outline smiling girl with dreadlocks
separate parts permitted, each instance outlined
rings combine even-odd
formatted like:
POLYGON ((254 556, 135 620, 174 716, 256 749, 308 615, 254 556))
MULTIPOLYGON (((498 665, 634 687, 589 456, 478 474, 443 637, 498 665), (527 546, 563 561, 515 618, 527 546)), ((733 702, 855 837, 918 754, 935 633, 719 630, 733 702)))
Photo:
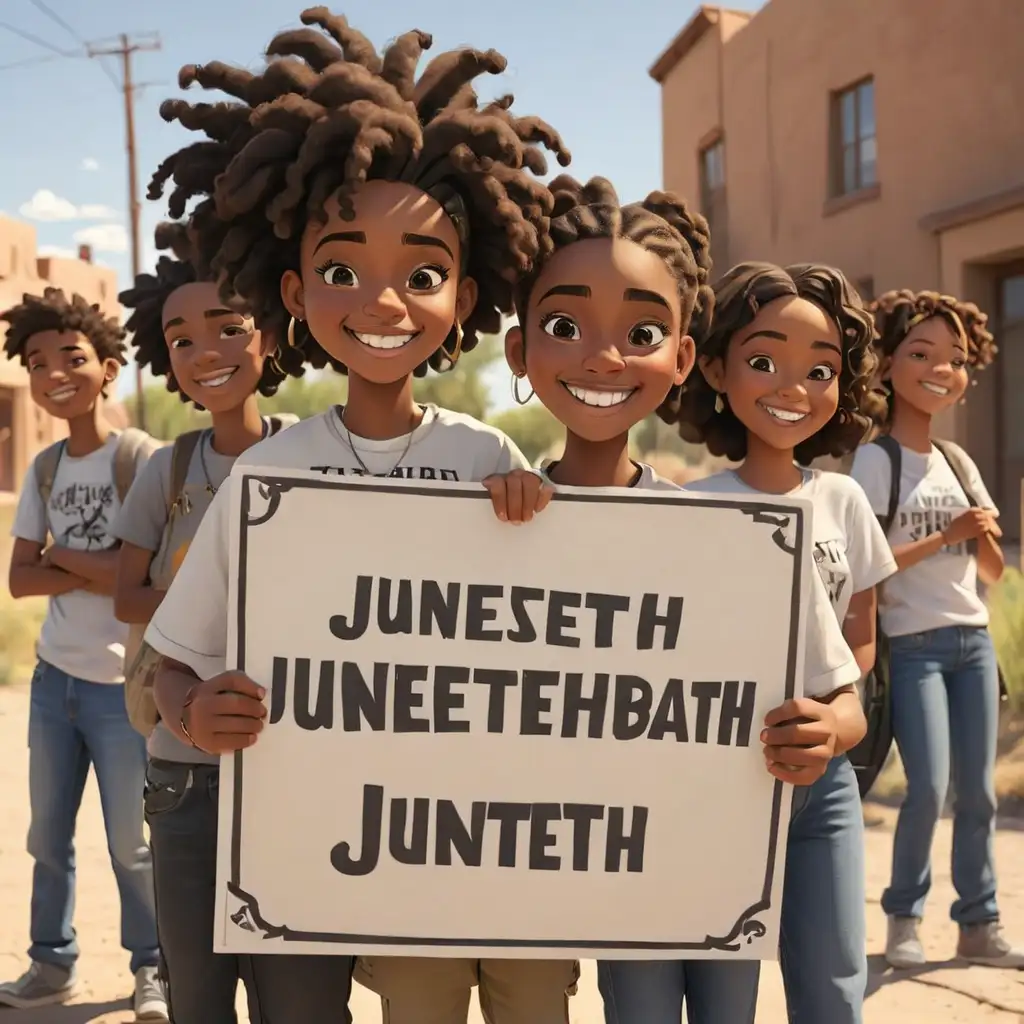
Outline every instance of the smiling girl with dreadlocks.
MULTIPOLYGON (((196 198, 191 225, 201 258, 229 294, 245 303, 264 332, 280 343, 279 363, 287 373, 306 363, 348 374, 348 401, 255 446, 245 456, 247 464, 370 476, 477 481, 527 464, 509 438, 467 416, 413 402, 412 376, 449 369, 512 309, 512 283, 545 250, 552 198, 535 176, 547 170, 539 144, 570 160, 557 134, 541 120, 512 115, 510 96, 480 106, 472 83, 481 73, 500 74, 507 61, 493 50, 460 49, 439 55, 416 79, 416 66, 432 39, 418 29, 400 36, 381 54, 342 18, 319 6, 302 13, 305 28, 280 34, 270 43, 268 67, 259 75, 218 63, 183 68, 181 82, 227 92, 235 101, 205 104, 168 101, 161 114, 206 137, 167 159, 153 181, 152 198, 171 180, 170 214, 177 219, 196 198)), ((166 659, 155 683, 160 717, 181 740, 217 755, 244 749, 258 740, 265 712, 256 682, 226 670, 228 509, 222 494, 215 499, 176 578, 152 622, 146 638, 166 659)), ((497 1024, 563 1022, 576 968, 570 961, 374 958, 361 963, 359 978, 382 995, 391 1024, 466 1021, 472 985, 479 982, 485 1014, 497 1024)), ((348 978, 342 958, 334 958, 335 975, 348 978)), ((313 1019, 292 1007, 288 1019, 313 1019)))

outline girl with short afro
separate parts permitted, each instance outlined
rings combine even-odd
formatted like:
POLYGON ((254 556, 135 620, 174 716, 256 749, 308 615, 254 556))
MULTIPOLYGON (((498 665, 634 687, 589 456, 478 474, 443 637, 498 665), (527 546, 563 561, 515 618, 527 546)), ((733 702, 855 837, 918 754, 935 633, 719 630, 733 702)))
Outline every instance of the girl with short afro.
POLYGON ((831 633, 853 654, 843 671, 825 675, 805 670, 804 696, 769 712, 762 735, 769 773, 795 787, 787 850, 781 918, 780 958, 790 1021, 860 1024, 867 978, 863 822, 858 782, 847 754, 864 736, 867 722, 854 684, 875 666, 875 588, 895 570, 895 561, 861 488, 845 475, 806 468, 815 457, 848 455, 863 439, 879 402, 871 387, 877 364, 872 347, 873 323, 859 296, 840 271, 824 265, 800 264, 783 268, 760 262, 736 266, 715 284, 715 315, 709 329, 696 339, 700 373, 692 376, 678 416, 682 435, 741 465, 690 485, 687 489, 735 495, 771 494, 803 497, 813 502, 814 587, 827 596, 808 611, 808 640, 831 633))
POLYGON ((894 968, 920 967, 926 960, 917 930, 931 882, 930 849, 951 776, 956 789, 952 875, 957 896, 950 913, 959 930, 957 957, 982 965, 1013 968, 1024 967, 1024 951, 1008 942, 1000 927, 993 853, 996 803, 993 782, 998 723, 999 675, 986 605, 978 593, 978 577, 988 585, 1000 579, 1004 567, 997 510, 974 461, 958 446, 934 437, 934 418, 964 398, 974 373, 992 362, 996 349, 984 311, 953 296, 905 290, 884 293, 873 306, 885 403, 879 419, 884 437, 858 451, 851 470, 880 518, 892 511, 889 533, 899 572, 885 586, 880 625, 889 639, 893 730, 907 775, 907 790, 895 831, 891 882, 881 899, 889 923, 885 957, 894 968))
MULTIPOLYGON (((545 252, 552 198, 538 176, 546 172, 545 146, 565 165, 570 159, 557 133, 540 119, 513 114, 510 95, 481 104, 472 83, 481 74, 499 74, 507 63, 497 51, 463 48, 440 54, 416 74, 421 55, 432 46, 430 34, 413 29, 380 51, 340 15, 317 6, 302 13, 303 28, 281 33, 269 44, 266 68, 258 74, 216 62, 182 69, 180 83, 225 91, 231 99, 210 103, 166 102, 161 113, 201 138, 167 159, 152 182, 151 197, 173 184, 168 205, 172 218, 191 210, 191 229, 202 265, 216 277, 226 298, 241 301, 279 349, 277 360, 285 372, 328 366, 348 376, 348 403, 303 422, 247 451, 246 465, 302 468, 328 474, 477 481, 527 464, 510 439, 470 417, 413 401, 412 377, 449 369, 512 309, 512 285, 545 252)), ((150 625, 146 640, 165 657, 154 688, 161 718, 178 738, 216 755, 243 749, 258 740, 263 710, 254 682, 226 672, 228 509, 222 493, 215 498, 178 575, 150 625)), ((572 961, 369 958, 360 961, 356 977, 382 995, 391 1024, 465 1023, 472 986, 478 982, 485 1013, 497 1024, 564 1022, 577 967, 572 961)), ((336 974, 348 978, 343 957, 337 957, 336 974)))

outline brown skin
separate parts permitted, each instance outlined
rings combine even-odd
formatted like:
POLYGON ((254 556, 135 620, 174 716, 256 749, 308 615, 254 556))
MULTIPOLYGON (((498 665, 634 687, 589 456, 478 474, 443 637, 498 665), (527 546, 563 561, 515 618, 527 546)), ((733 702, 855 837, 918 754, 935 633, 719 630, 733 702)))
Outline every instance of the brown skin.
MULTIPOLYGON (((469 318, 478 296, 475 280, 459 277, 459 240, 454 224, 436 201, 410 184, 374 180, 360 187, 353 197, 354 219, 342 219, 336 199, 327 204, 325 223, 310 222, 301 240, 299 269, 286 271, 281 280, 282 301, 293 318, 305 321, 322 348, 348 368, 348 397, 344 413, 345 426, 356 436, 381 440, 401 436, 418 427, 424 412, 413 400, 412 373, 444 343, 455 322, 469 318), (373 347, 359 338, 409 336, 408 343, 392 348, 373 347)), ((165 659, 155 681, 155 699, 163 721, 186 743, 185 727, 200 747, 212 753, 228 753, 252 745, 259 733, 265 713, 262 688, 239 672, 227 672, 200 684, 188 667, 165 659), (196 699, 184 708, 190 689, 196 699)))
MULTIPOLYGON (((172 374, 183 394, 209 411, 212 421, 214 450, 225 455, 238 455, 262 439, 263 424, 258 407, 256 392, 271 345, 254 326, 252 320, 226 308, 213 282, 196 282, 182 286, 169 295, 163 307, 164 336, 169 352, 172 374)), ((154 552, 126 543, 121 546, 115 589, 115 615, 125 623, 147 623, 153 617, 164 595, 147 581, 154 552)))
MULTIPOLYGON (((736 417, 747 427, 748 452, 738 474, 752 489, 782 495, 800 486, 802 471, 793 463, 795 447, 821 430, 838 410, 842 348, 837 325, 817 306, 803 298, 784 297, 762 307, 752 323, 731 340, 725 359, 703 360, 700 367, 710 385, 724 395, 736 417)), ((867 726, 855 688, 844 687, 823 698, 791 700, 767 714, 761 737, 769 772, 778 779, 797 785, 810 785, 823 774, 831 758, 853 747, 862 739, 867 726)), ((872 589, 870 599, 856 594, 844 629, 857 643, 854 653, 862 670, 873 663, 874 616, 863 618, 864 604, 875 599, 872 589)))
MULTIPOLYGON (((46 412, 68 423, 67 455, 81 458, 101 448, 112 431, 103 416, 103 391, 116 380, 121 365, 115 358, 101 360, 92 344, 84 335, 71 331, 42 331, 28 339, 24 355, 33 401, 46 412)), ((9 588, 13 597, 55 596, 77 588, 109 595, 113 593, 117 551, 85 552, 54 545, 44 551, 43 545, 18 538, 14 543, 9 574, 9 588)))
MULTIPOLYGON (((890 435, 908 449, 924 454, 931 452, 932 418, 963 399, 970 380, 966 344, 945 318, 936 315, 916 324, 882 366, 882 376, 892 389, 894 398, 890 435)), ((995 510, 970 509, 953 521, 945 531, 934 533, 894 549, 899 572, 937 553, 947 546, 976 539, 979 576, 989 586, 999 580, 1005 568, 1004 557, 998 541, 1002 535, 995 510)))

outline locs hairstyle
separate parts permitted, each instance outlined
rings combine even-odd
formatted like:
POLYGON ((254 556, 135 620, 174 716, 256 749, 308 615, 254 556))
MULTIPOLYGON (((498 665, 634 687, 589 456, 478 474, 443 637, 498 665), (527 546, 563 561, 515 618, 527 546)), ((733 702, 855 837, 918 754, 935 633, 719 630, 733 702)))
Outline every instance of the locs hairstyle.
MULTIPOLYGON (((987 329, 988 316, 972 303, 964 302, 952 296, 930 291, 915 292, 904 289, 887 292, 870 304, 869 309, 874 318, 876 332, 875 351, 880 358, 891 357, 916 324, 933 317, 941 317, 955 334, 963 338, 967 349, 967 362, 970 370, 980 370, 991 364, 998 350, 993 336, 987 329)), ((893 396, 890 391, 876 419, 880 422, 887 420, 892 407, 893 396)))
MULTIPOLYGON (((576 242, 596 238, 622 238, 630 240, 660 257, 677 280, 682 313, 681 334, 706 330, 714 304, 714 296, 707 282, 711 271, 710 236, 707 221, 699 213, 691 212, 683 200, 674 194, 660 191, 651 192, 643 201, 622 206, 611 182, 601 177, 594 177, 584 185, 568 175, 559 175, 549 186, 555 198, 550 227, 550 246, 537 261, 532 272, 524 276, 517 286, 516 305, 521 317, 525 316, 531 291, 547 260, 556 252, 576 242)), ((682 387, 673 387, 657 412, 665 422, 675 422, 678 413, 682 387)))
MULTIPOLYGON (((183 67, 178 79, 183 88, 194 83, 232 95, 237 102, 195 103, 172 99, 161 106, 161 116, 207 137, 166 159, 152 180, 148 197, 158 199, 170 179, 176 185, 168 200, 171 217, 178 219, 198 196, 191 227, 202 265, 213 269, 227 296, 238 295, 251 309, 259 326, 280 344, 278 360, 287 373, 301 372, 302 363, 346 369, 317 345, 305 324, 296 323, 293 349, 284 344, 289 317, 279 293, 284 270, 298 270, 301 237, 309 219, 323 220, 326 201, 338 195, 343 216, 352 216, 351 194, 369 178, 406 182, 433 196, 452 218, 461 242, 462 273, 476 280, 480 298, 464 325, 462 351, 472 350, 480 334, 498 331, 502 313, 512 312, 512 283, 545 250, 552 199, 548 189, 534 176, 546 174, 546 161, 537 143, 554 152, 564 167, 571 159, 558 134, 541 119, 512 115, 510 95, 480 107, 471 82, 482 73, 499 74, 508 63, 497 51, 464 48, 440 54, 415 78, 417 62, 432 42, 431 35, 415 29, 400 36, 381 53, 343 17, 316 6, 301 13, 304 28, 277 34, 268 47, 268 66, 259 75, 218 62, 183 67)), ((443 346, 415 371, 450 369, 455 329, 443 346)))
POLYGON ((3 350, 9 358, 18 358, 22 365, 26 364, 26 346, 32 336, 46 331, 75 332, 85 336, 94 348, 100 360, 115 359, 122 365, 126 364, 124 339, 125 333, 117 319, 105 317, 98 304, 90 304, 81 296, 74 293, 69 301, 61 289, 47 286, 42 296, 24 294, 22 302, 0 314, 0 319, 9 323, 3 350))
MULTIPOLYGON (((163 377, 168 391, 178 392, 183 403, 189 401, 172 373, 170 357, 163 330, 163 308, 167 300, 177 289, 200 279, 195 266, 195 256, 186 225, 181 223, 162 223, 156 227, 155 242, 157 250, 170 250, 172 256, 160 256, 153 274, 144 273, 137 276, 133 287, 120 293, 119 302, 132 312, 125 323, 126 331, 132 335, 136 362, 143 367, 148 366, 154 376, 163 377)), ((285 376, 273 358, 267 358, 257 388, 259 393, 268 396, 275 394, 285 376)))
MULTIPOLYGON (((872 319, 857 293, 840 271, 823 265, 799 264, 783 268, 767 263, 748 262, 735 267, 713 285, 715 304, 713 321, 702 337, 694 333, 698 359, 725 359, 731 339, 754 321, 760 308, 782 297, 797 296, 817 305, 836 323, 843 351, 843 363, 839 378, 839 405, 834 417, 819 432, 796 447, 795 458, 803 466, 824 455, 839 457, 855 449, 866 436, 881 401, 871 387, 878 363, 872 348, 874 333, 872 319)), ((685 384, 678 421, 681 436, 688 441, 706 444, 711 454, 740 462, 747 454, 747 429, 727 406, 719 413, 715 413, 716 393, 700 372, 694 372, 685 384)))

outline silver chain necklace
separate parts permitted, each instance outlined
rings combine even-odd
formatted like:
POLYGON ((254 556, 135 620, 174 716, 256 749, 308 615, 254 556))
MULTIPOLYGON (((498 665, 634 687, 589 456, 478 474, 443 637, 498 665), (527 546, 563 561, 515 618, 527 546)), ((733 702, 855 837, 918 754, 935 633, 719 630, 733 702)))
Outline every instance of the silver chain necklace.
MULTIPOLYGON (((200 441, 199 450, 201 467, 206 483, 206 489, 211 497, 216 495, 218 488, 212 484, 206 460, 205 450, 207 445, 212 446, 212 441, 213 431, 211 429, 204 432, 200 441)), ((267 439, 269 426, 268 421, 264 419, 262 422, 262 427, 261 440, 267 439)))
POLYGON ((386 474, 377 474, 372 472, 359 454, 353 441, 353 437, 345 421, 345 410, 343 406, 338 406, 338 418, 345 431, 346 441, 354 457, 365 475, 374 476, 391 477, 401 465, 409 452, 417 426, 412 427, 408 434, 406 444, 398 460, 386 474))

